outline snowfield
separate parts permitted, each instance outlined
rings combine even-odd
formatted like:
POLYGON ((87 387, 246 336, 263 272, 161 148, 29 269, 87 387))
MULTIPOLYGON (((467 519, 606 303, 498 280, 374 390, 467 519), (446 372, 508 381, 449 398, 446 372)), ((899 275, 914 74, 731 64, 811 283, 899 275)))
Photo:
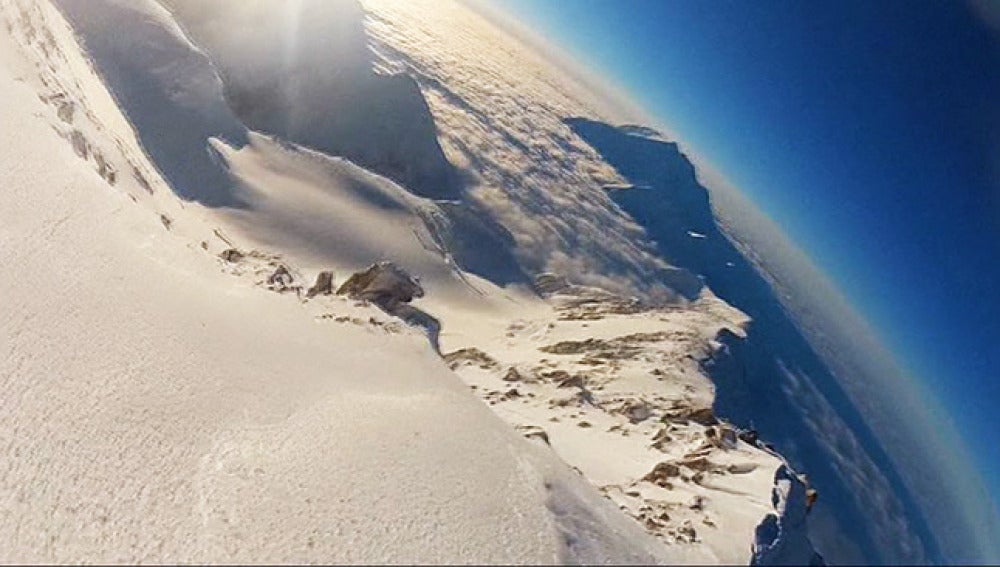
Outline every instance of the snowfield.
MULTIPOLYGON (((610 201, 602 187, 623 180, 561 121, 572 115, 600 116, 577 85, 460 3, 441 7, 445 25, 466 22, 461 42, 403 56, 425 22, 419 6, 406 3, 301 3, 311 25, 296 37, 298 51, 282 49, 285 3, 240 4, 240 22, 262 24, 262 53, 309 53, 317 45, 354 58, 337 71, 358 79, 349 86, 325 76, 296 88, 300 98, 272 99, 282 88, 255 82, 220 28, 220 13, 183 0, 0 0, 0 125, 0 305, 0 448, 0 560, 7 562, 629 563, 804 562, 816 559, 805 526, 807 484, 776 455, 710 413, 715 391, 702 366, 719 350, 719 333, 740 334, 748 319, 657 256, 641 229, 610 201), (340 285, 351 273, 384 259, 417 276, 427 295, 396 311, 340 295, 304 293, 324 270, 340 285), (472 62, 447 51, 490 40, 510 46, 498 63, 525 70, 489 92, 510 93, 510 99, 489 100, 474 81, 499 81, 499 68, 465 68, 472 62), (362 17, 373 48, 321 43, 328 6, 362 17), (386 105, 403 105, 428 124, 405 125, 408 114, 384 116, 386 105), (354 111, 350 119, 309 119, 354 111)), ((291 68, 271 60, 268 68, 279 86, 291 68)), ((306 71, 325 60, 298 57, 306 71)))

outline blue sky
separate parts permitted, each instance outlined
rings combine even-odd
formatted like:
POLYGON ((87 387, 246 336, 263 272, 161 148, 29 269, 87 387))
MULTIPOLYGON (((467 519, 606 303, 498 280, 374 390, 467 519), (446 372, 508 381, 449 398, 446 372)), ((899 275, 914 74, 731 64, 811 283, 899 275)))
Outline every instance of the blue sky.
MULTIPOLYGON (((1000 28, 990 29, 969 4, 954 2, 845 1, 830 3, 787 1, 760 2, 632 0, 575 0, 571 3, 528 0, 495 0, 499 4, 618 85, 754 200, 813 260, 871 323, 892 353, 943 404, 976 457, 995 495, 1000 493, 1000 423, 994 416, 1000 408, 1000 116, 1000 28)), ((992 9, 1000 18, 1000 1, 992 9)))

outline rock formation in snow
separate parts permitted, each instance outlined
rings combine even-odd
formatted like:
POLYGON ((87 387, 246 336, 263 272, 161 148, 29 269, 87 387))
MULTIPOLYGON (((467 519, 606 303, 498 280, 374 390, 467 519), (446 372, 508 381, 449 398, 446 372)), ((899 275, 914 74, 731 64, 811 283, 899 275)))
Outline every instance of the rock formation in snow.
POLYGON ((390 262, 380 262, 371 266, 365 270, 354 274, 337 289, 337 295, 346 295, 352 298, 367 300, 386 308, 391 309, 402 303, 409 303, 415 298, 423 297, 425 293, 418 280, 399 267, 390 262))

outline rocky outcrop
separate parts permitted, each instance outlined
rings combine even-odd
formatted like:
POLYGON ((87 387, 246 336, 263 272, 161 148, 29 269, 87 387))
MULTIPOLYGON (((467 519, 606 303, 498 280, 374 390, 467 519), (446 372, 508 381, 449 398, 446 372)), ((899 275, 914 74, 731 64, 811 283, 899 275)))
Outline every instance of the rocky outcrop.
POLYGON ((652 416, 652 408, 650 404, 643 400, 639 399, 630 399, 623 402, 620 407, 613 411, 621 414, 627 417, 630 423, 635 424, 644 421, 652 416))
POLYGON ((401 303, 409 303, 415 298, 423 297, 424 291, 418 280, 401 268, 390 262, 382 262, 372 265, 364 271, 353 274, 337 291, 337 295, 346 295, 351 298, 369 301, 388 310, 392 310, 401 303))
POLYGON ((241 261, 245 256, 245 254, 238 250, 234 248, 230 248, 225 250, 218 256, 225 261, 231 263, 236 263, 241 261))
POLYGON ((543 296, 548 296, 559 292, 565 290, 570 287, 568 280, 564 277, 560 275, 552 273, 542 273, 535 277, 534 286, 536 291, 543 296))
POLYGON ((693 422, 705 426, 717 425, 718 421, 711 408, 703 407, 681 407, 666 411, 661 419, 664 421, 693 422))
POLYGON ((738 440, 737 431, 727 424, 721 424, 717 426, 710 427, 706 430, 705 434, 709 442, 715 447, 728 450, 736 447, 738 440))
POLYGON ((294 278, 284 265, 279 265, 273 273, 268 277, 267 282, 268 286, 280 289, 284 289, 292 285, 294 278))
POLYGON ((333 292, 333 273, 329 271, 323 271, 318 274, 315 284, 307 291, 307 298, 312 298, 318 295, 331 295, 333 292))
POLYGON ((646 481, 661 487, 667 488, 671 487, 670 479, 675 478, 680 476, 680 468, 675 464, 668 462, 661 462, 655 466, 653 470, 642 478, 646 481))
POLYGON ((473 365, 485 370, 496 368, 498 365, 497 361, 492 357, 478 348, 472 347, 457 350, 443 355, 444 362, 453 370, 461 366, 468 365, 473 365))
POLYGON ((335 293, 354 299, 371 302, 387 313, 397 317, 412 326, 423 328, 426 332, 434 350, 440 353, 440 346, 438 340, 441 327, 440 321, 430 314, 408 303, 416 298, 423 297, 425 293, 418 279, 391 262, 379 262, 360 272, 353 274, 335 293))
POLYGON ((502 379, 507 382, 520 382, 525 380, 525 377, 518 371, 516 367, 511 366, 506 373, 502 379))

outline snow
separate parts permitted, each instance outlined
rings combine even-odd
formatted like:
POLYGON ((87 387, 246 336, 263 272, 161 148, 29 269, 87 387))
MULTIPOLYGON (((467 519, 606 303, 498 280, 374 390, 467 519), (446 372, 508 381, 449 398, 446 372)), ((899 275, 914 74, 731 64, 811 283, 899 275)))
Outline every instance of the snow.
POLYGON ((1 323, 4 351, 0 369, 5 393, 0 422, 6 457, 0 493, 0 555, 12 562, 211 562, 319 561, 324 562, 549 562, 560 560, 651 561, 661 553, 638 528, 618 516, 596 493, 556 460, 525 443, 469 395, 419 335, 322 323, 317 312, 339 305, 301 307, 289 297, 269 293, 219 268, 222 262, 161 225, 159 217, 110 186, 46 124, 54 115, 7 66, 0 70, 0 89, 5 93, 0 170, 5 187, 0 214, 3 265, 12 267, 0 285, 7 311, 1 323))
MULTIPOLYGON (((230 108, 218 62, 190 38, 168 10, 152 0, 0 0, 0 18, 10 33, 0 38, 0 184, 0 260, 9 274, 0 283, 5 315, 0 321, 0 438, 0 557, 9 562, 660 563, 748 562, 756 525, 775 509, 770 494, 782 459, 748 443, 708 447, 709 426, 660 420, 668 411, 710 406, 715 392, 698 363, 713 353, 720 329, 741 333, 747 318, 704 290, 697 300, 632 311, 625 291, 667 294, 642 278, 665 268, 636 227, 602 192, 618 178, 559 118, 587 106, 578 89, 537 77, 555 72, 469 10, 451 3, 435 23, 402 4, 369 12, 379 49, 465 21, 464 46, 513 42, 498 60, 481 59, 489 75, 518 58, 531 63, 503 89, 529 96, 494 107, 463 61, 449 71, 433 63, 461 45, 442 43, 407 56, 435 118, 444 154, 471 176, 466 201, 434 200, 410 189, 372 158, 367 168, 309 144, 249 130, 230 108), (372 305, 329 294, 305 299, 300 292, 323 270, 333 270, 336 281, 379 260, 390 260, 418 277, 426 293, 410 309, 438 327, 411 326, 372 305), (572 286, 545 299, 518 283, 503 287, 460 268, 453 247, 470 238, 469 226, 492 222, 508 230, 520 269, 559 268, 574 281, 611 289, 572 286), (499 400, 509 366, 531 376, 548 371, 592 372, 593 404, 558 404, 569 392, 547 377, 517 385, 525 397, 499 400), (658 463, 686 458, 704 452, 716 472, 695 480, 691 470, 669 490, 642 479, 658 463), (554 344, 589 340, 620 343, 629 356, 593 365, 577 357, 544 352, 554 344), (450 368, 440 357, 465 346, 481 349, 499 361, 496 369, 450 368), (650 415, 633 424, 618 406, 631 397, 649 400, 650 415), (524 438, 513 425, 545 429, 551 445, 524 438), (295 284, 283 291, 265 282, 281 266, 295 284), (658 505, 672 518, 654 528, 639 523, 658 505), (650 446, 664 423, 677 442, 650 446), (478 119, 500 125, 484 139, 478 119), (529 116, 503 115, 522 104, 529 116)), ((392 138, 391 120, 355 158, 392 138)), ((488 245, 472 238, 471 251, 490 256, 488 245)), ((383 53, 373 64, 390 67, 394 61, 383 53)))
POLYGON ((723 327, 739 332, 746 318, 714 298, 705 296, 691 309, 656 310, 625 314, 606 312, 579 318, 576 310, 524 309, 515 320, 495 318, 493 330, 481 317, 478 324, 446 325, 441 340, 446 357, 462 348, 477 348, 496 363, 484 369, 481 361, 451 362, 461 377, 503 418, 530 437, 530 432, 543 431, 552 450, 581 473, 630 516, 646 522, 655 517, 656 524, 650 528, 676 555, 673 562, 739 564, 749 561, 749 543, 760 520, 775 510, 769 500, 775 472, 782 463, 778 457, 741 442, 731 448, 709 449, 706 426, 661 420, 670 410, 712 406, 713 389, 694 357, 709 355, 711 338, 723 327), (666 489, 642 480, 659 462, 683 462, 695 454, 707 454, 712 472, 702 479, 685 471, 666 489), (580 356, 551 353, 551 346, 584 340, 618 344, 620 355, 600 355, 615 347, 584 349, 580 356), (630 419, 623 406, 638 401, 648 410, 639 420, 630 419), (583 377, 582 386, 559 385, 558 372, 583 377), (658 448, 654 440, 661 431, 669 432, 672 440, 658 448), (689 527, 696 534, 691 542, 684 533, 689 527), (506 378, 511 368, 516 370, 518 379, 506 378), (668 336, 670 340, 652 340, 658 334, 668 336), (690 508, 696 497, 700 503, 697 510, 690 508))
POLYGON ((111 95, 133 126, 143 148, 175 191, 186 198, 215 204, 232 202, 227 190, 229 180, 214 164, 205 142, 209 136, 222 137, 235 143, 243 143, 247 132, 224 101, 222 81, 203 52, 193 45, 168 12, 153 0, 55 0, 54 4, 72 21, 75 33, 80 37, 111 95))
POLYGON ((427 221, 444 215, 433 201, 412 195, 393 182, 373 174, 341 158, 333 158, 309 150, 282 145, 264 136, 252 133, 249 144, 238 150, 219 142, 213 142, 221 160, 239 183, 238 195, 249 207, 224 209, 221 216, 230 230, 254 241, 261 248, 288 251, 297 266, 313 270, 330 269, 345 276, 378 260, 394 261, 430 285, 433 293, 460 301, 474 293, 450 261, 427 221))

